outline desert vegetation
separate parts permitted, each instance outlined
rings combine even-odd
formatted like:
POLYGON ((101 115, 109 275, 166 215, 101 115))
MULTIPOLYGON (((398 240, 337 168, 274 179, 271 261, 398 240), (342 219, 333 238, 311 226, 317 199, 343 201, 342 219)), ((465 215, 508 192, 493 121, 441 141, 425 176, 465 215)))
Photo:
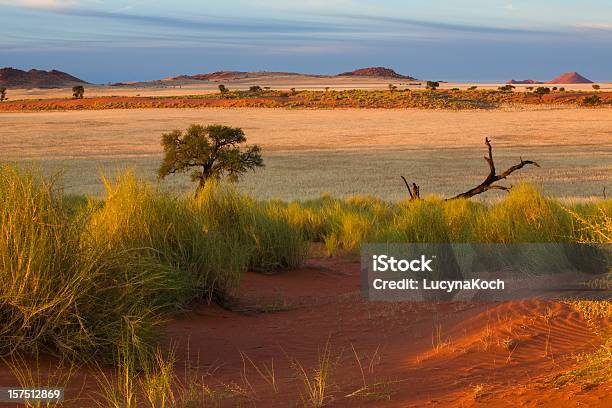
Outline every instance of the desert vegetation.
MULTIPOLYGON (((474 109, 492 109, 511 106, 536 105, 554 105, 581 106, 581 99, 595 92, 578 92, 552 93, 549 87, 538 87, 532 92, 509 92, 507 88, 499 90, 475 89, 461 90, 440 90, 433 81, 426 90, 395 90, 391 91, 353 89, 340 91, 328 89, 324 91, 291 91, 265 90, 259 86, 251 86, 249 90, 229 90, 223 86, 219 93, 195 95, 154 97, 118 96, 65 99, 43 99, 13 100, 0 106, 1 111, 42 110, 87 110, 110 109, 162 108, 236 107, 297 108, 374 108, 392 109, 405 108, 467 110, 474 109)), ((598 92, 603 104, 609 106, 612 99, 612 94, 605 92, 598 92)))
MULTIPOLYGON (((305 260, 313 244, 323 245, 328 255, 355 255, 363 242, 611 242, 612 200, 570 206, 543 195, 529 185, 516 186, 503 201, 491 204, 476 203, 463 198, 447 201, 435 196, 392 203, 368 196, 339 199, 327 196, 316 200, 289 202, 256 200, 238 192, 232 185, 209 180, 197 193, 179 197, 141 181, 128 171, 102 179, 108 195, 103 199, 63 195, 57 178, 45 178, 35 171, 4 165, 0 171, 1 217, 0 258, 5 285, 0 289, 0 349, 4 357, 14 362, 20 355, 44 352, 59 355, 73 361, 85 358, 87 364, 113 364, 119 367, 117 375, 100 377, 105 401, 123 401, 112 406, 125 406, 125 400, 146 400, 154 383, 163 385, 164 398, 178 398, 177 390, 163 381, 173 381, 171 357, 156 350, 157 329, 166 318, 201 302, 215 302, 228 307, 242 274, 248 270, 261 272, 297 267, 305 260)), ((324 371, 311 378, 303 366, 300 372, 305 382, 308 400, 325 401, 324 371)), ((325 365, 332 358, 324 351, 325 365)))
POLYGON ((237 181, 239 177, 248 171, 263 166, 260 146, 254 145, 242 150, 240 145, 246 143, 246 137, 242 129, 219 125, 192 125, 184 132, 177 130, 162 135, 162 144, 165 154, 164 158, 158 172, 158 176, 163 179, 169 175, 192 170, 191 179, 198 182, 198 189, 202 189, 209 180, 220 180, 227 177, 230 181, 237 181))
POLYGON ((73 97, 75 99, 83 99, 85 90, 83 86, 79 85, 78 86, 74 86, 72 89, 73 97))

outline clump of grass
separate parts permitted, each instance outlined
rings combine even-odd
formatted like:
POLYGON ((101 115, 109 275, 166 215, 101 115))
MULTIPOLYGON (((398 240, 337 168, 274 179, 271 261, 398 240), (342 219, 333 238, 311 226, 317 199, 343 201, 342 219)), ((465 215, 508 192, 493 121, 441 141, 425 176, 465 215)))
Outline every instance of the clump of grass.
POLYGON ((506 198, 493 206, 487 211, 482 211, 474 229, 479 233, 471 238, 480 242, 509 243, 563 242, 568 240, 572 230, 570 218, 559 203, 552 199, 546 197, 533 187, 524 183, 512 189, 506 198))
POLYGON ((329 393, 330 383, 333 370, 337 362, 332 356, 331 344, 328 340, 323 349, 319 353, 317 365, 311 372, 305 369, 303 365, 298 361, 294 361, 292 365, 297 374, 301 380, 303 385, 303 390, 302 399, 305 406, 316 408, 320 408, 326 405, 333 398, 329 393))
MULTIPOLYGON (((6 358, 1 359, 9 369, 16 380, 20 388, 27 389, 52 389, 65 388, 68 386, 79 367, 73 360, 70 361, 63 359, 57 362, 47 363, 41 363, 40 357, 38 353, 26 358, 23 354, 18 353, 6 358)), ((65 394, 62 401, 25 400, 24 406, 28 408, 49 407, 58 407, 62 406, 64 402, 73 402, 79 400, 80 395, 68 398, 65 394)))
POLYGON ((289 216, 284 208, 272 204, 260 203, 245 195, 241 194, 231 185, 221 185, 210 181, 192 200, 192 206, 200 213, 204 215, 204 228, 208 231, 215 231, 230 237, 239 244, 247 259, 248 267, 253 270, 266 271, 288 267, 298 267, 306 257, 308 247, 302 231, 290 222, 289 216))
POLYGON ((46 180, 35 172, 2 165, 0 179, 0 255, 1 275, 6 284, 0 288, 0 353, 11 354, 19 351, 30 353, 40 349, 63 355, 87 355, 92 352, 98 357, 112 359, 124 330, 129 329, 133 344, 152 345, 156 327, 168 314, 186 308, 194 299, 220 300, 238 284, 241 273, 249 269, 268 269, 298 266, 306 256, 307 245, 300 230, 290 224, 286 213, 237 193, 228 187, 212 185, 196 197, 180 198, 166 194, 139 180, 129 170, 112 179, 103 178, 108 193, 103 201, 88 201, 72 197, 66 201, 52 180, 46 180))
POLYGON ((103 249, 86 247, 80 242, 84 223, 82 219, 70 220, 65 210, 61 193, 55 186, 54 180, 45 180, 33 171, 21 171, 9 166, 0 166, 0 274, 4 283, 0 287, 0 352, 7 354, 18 352, 34 353, 41 349, 58 351, 63 354, 75 353, 80 349, 98 345, 95 330, 88 323, 90 318, 87 314, 101 280, 108 266, 114 262, 114 254, 106 253, 103 249))

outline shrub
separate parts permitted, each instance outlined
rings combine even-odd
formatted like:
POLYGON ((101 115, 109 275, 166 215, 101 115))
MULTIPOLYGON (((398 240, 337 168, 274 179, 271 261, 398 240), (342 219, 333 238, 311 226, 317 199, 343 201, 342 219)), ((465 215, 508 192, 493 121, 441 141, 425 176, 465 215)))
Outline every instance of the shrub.
POLYGON ((225 94, 229 91, 228 90, 225 85, 221 84, 220 85, 219 83, 218 88, 221 94, 225 94))
POLYGON ((77 86, 75 86, 72 88, 73 96, 74 99, 81 99, 85 96, 84 95, 85 90, 83 86, 79 85, 77 86))
POLYGON ((431 81, 427 81, 426 86, 427 89, 432 90, 432 91, 437 89, 440 86, 439 82, 431 81))
POLYGON ((6 92, 8 90, 4 87, 0 87, 0 101, 3 101, 8 98, 6 98, 6 92))
POLYGON ((254 93, 258 93, 262 92, 262 88, 259 86, 250 86, 249 91, 249 92, 254 93))
POLYGON ((550 88, 546 87, 539 87, 535 89, 534 93, 537 95, 542 96, 550 93, 550 88))
POLYGON ((596 84, 593 84, 592 87, 594 90, 599 90, 601 88, 600 85, 596 84))
POLYGON ((583 98, 582 103, 585 105, 591 106, 598 105, 602 102, 602 99, 597 95, 592 95, 583 98))
POLYGON ((502 86, 498 88, 499 91, 504 92, 511 92, 516 88, 512 85, 509 84, 502 86))

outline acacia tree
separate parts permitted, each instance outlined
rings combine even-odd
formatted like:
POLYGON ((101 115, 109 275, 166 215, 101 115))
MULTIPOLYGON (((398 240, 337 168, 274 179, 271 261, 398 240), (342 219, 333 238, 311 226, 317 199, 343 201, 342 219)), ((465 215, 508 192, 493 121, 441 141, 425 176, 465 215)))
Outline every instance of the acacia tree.
POLYGON ((433 91, 437 89, 440 85, 439 82, 435 81, 427 81, 426 86, 426 88, 433 91))
POLYGON ((240 145, 246 143, 246 137, 242 129, 219 125, 204 126, 192 124, 184 132, 177 130, 162 135, 162 145, 165 155, 157 174, 161 180, 171 174, 184 172, 192 170, 191 179, 198 182, 198 190, 202 188, 209 179, 220 179, 224 177, 236 182, 238 178, 249 170, 264 166, 260 147, 255 145, 241 149, 240 145))
POLYGON ((0 101, 4 101, 6 98, 6 88, 4 87, 0 87, 0 101))
POLYGON ((84 95, 85 90, 83 86, 79 85, 78 86, 74 86, 72 89, 73 94, 73 98, 78 99, 82 99, 84 95))

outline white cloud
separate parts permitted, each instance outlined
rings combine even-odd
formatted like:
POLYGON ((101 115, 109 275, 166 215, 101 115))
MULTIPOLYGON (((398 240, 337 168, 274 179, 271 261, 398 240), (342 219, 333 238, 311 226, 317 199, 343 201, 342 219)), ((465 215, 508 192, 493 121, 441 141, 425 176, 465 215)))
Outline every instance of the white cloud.
POLYGON ((599 30, 612 31, 612 24, 598 23, 582 23, 575 26, 578 28, 595 30, 599 30))
POLYGON ((0 5, 8 5, 12 6, 28 8, 32 9, 53 10, 69 8, 78 5, 78 0, 0 0, 0 5))

